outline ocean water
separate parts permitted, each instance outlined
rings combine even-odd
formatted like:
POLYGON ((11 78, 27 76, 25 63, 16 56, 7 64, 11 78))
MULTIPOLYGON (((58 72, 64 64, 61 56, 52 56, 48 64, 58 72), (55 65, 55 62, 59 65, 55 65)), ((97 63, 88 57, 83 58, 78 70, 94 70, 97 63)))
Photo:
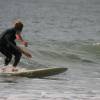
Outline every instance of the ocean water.
MULTIPOLYGON (((37 78, 32 78, 10 77, 0 77, 0 100, 100 100, 100 0, 0 0, 0 32, 9 27, 11 27, 12 23, 17 19, 21 19, 23 21, 24 25, 22 36, 28 41, 29 45, 27 49, 32 53, 32 59, 29 59, 23 56, 19 65, 26 68, 32 68, 57 67, 65 67, 69 69, 66 72, 58 75, 39 79, 37 78)), ((1 54, 0 59, 0 64, 3 64, 3 57, 1 54)))

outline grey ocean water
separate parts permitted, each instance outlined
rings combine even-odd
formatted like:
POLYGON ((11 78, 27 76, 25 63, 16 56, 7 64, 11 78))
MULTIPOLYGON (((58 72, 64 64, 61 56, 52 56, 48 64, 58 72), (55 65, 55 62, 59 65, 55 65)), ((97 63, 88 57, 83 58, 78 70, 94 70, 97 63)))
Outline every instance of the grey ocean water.
MULTIPOLYGON (((11 26, 11 22, 12 22, 16 19, 21 19, 24 23, 23 37, 29 42, 29 47, 27 48, 31 51, 33 58, 29 60, 23 56, 19 65, 28 68, 34 68, 53 67, 57 66, 58 67, 65 67, 69 69, 65 73, 50 77, 42 79, 10 77, 0 77, 0 100, 100 100, 100 43, 99 45, 100 39, 100 0, 0 0, 0 32, 7 28, 11 26)), ((4 64, 3 63, 2 55, 0 59, 0 65, 4 64)))

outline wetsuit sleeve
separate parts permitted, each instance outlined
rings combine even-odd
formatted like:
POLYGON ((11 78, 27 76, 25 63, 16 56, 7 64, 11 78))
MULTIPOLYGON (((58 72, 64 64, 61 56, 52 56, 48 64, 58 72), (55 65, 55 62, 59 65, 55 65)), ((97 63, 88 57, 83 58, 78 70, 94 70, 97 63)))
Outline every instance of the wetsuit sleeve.
POLYGON ((13 45, 15 44, 13 43, 9 40, 10 36, 8 35, 6 35, 5 38, 6 42, 7 40, 8 46, 12 46, 13 48, 18 49, 16 46, 17 45, 13 45))

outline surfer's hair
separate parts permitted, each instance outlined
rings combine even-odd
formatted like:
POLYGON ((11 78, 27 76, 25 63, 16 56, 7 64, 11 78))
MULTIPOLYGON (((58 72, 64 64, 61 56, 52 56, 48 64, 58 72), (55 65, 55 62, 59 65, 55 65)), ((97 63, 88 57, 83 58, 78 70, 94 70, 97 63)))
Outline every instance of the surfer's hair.
POLYGON ((23 27, 23 23, 21 21, 17 21, 14 26, 15 29, 19 31, 22 31, 23 27))

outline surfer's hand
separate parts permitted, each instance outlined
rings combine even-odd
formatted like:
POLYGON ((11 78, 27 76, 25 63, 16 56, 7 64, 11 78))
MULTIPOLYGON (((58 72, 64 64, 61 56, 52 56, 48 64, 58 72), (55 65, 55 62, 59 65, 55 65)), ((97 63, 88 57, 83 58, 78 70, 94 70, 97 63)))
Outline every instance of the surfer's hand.
POLYGON ((32 55, 29 53, 27 53, 26 56, 30 58, 32 58, 32 55))
POLYGON ((26 48, 28 46, 28 42, 27 41, 23 41, 22 43, 26 48))

